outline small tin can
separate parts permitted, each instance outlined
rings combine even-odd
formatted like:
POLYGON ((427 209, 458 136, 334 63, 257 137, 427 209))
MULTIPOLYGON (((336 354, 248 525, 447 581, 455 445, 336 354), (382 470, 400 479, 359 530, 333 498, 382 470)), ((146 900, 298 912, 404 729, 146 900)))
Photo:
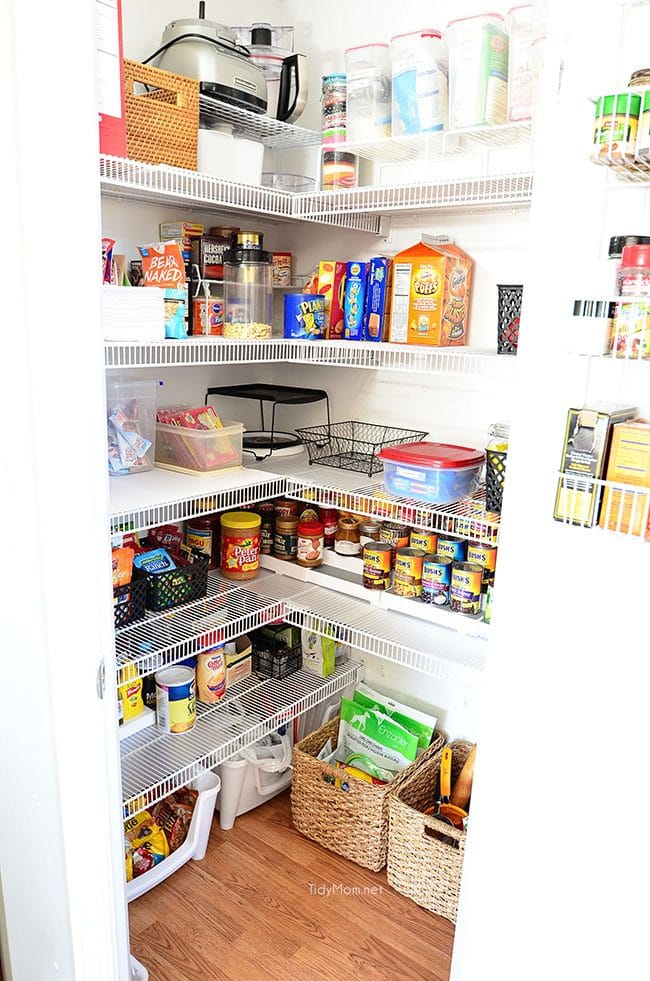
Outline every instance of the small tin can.
POLYGON ((162 669, 155 674, 157 727, 164 732, 176 734, 186 732, 194 728, 196 720, 195 671, 187 667, 176 666, 169 668, 162 669))
POLYGON ((488 587, 494 583, 497 554, 497 547, 482 543, 475 543, 469 542, 467 552, 467 561, 474 564, 480 565, 483 569, 483 591, 486 592, 488 587))
POLYGON ((408 547, 409 543, 409 527, 393 522, 384 522, 381 527, 379 541, 390 545, 393 550, 393 566, 396 550, 400 548, 408 547))
POLYGON ((435 554, 438 549, 438 533, 424 529, 415 529, 411 529, 409 546, 414 549, 419 549, 423 550, 425 554, 435 554))
POLYGON ((370 542, 375 542, 379 541, 381 528, 381 522, 370 519, 362 521, 359 527, 360 539, 362 546, 370 542))
POLYGON ((480 613, 481 594, 483 577, 483 567, 474 563, 458 562, 453 565, 451 576, 450 606, 453 611, 474 616, 480 613))
POLYGON ((422 584, 423 562, 425 554, 423 550, 412 548, 399 548, 395 554, 394 593, 397 595, 410 598, 422 596, 422 584))
POLYGON ((390 585, 390 580, 392 557, 392 549, 389 544, 375 541, 365 544, 363 551, 363 586, 368 589, 381 590, 387 590, 390 585))
POLYGON ((422 590, 421 597, 424 602, 439 606, 449 605, 450 596, 452 559, 447 555, 436 553, 424 555, 422 575, 422 590))
POLYGON ((437 553, 447 555, 455 562, 465 562, 467 558, 467 541, 454 538, 444 538, 440 537, 438 541, 437 553))

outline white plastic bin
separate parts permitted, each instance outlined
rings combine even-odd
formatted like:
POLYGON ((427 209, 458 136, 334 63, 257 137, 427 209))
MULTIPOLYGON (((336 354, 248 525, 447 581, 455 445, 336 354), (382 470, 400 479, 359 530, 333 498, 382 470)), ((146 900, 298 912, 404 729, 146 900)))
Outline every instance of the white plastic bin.
POLYGON ((351 142, 372 141, 391 136, 391 71, 388 44, 370 44, 347 49, 345 53, 345 64, 347 79, 347 132, 346 139, 351 142))
POLYGON ((221 429, 198 430, 158 423, 156 427, 157 438, 155 460, 157 467, 193 475, 206 476, 225 470, 239 469, 242 465, 243 424, 238 422, 225 422, 221 429))
POLYGON ((231 830, 237 817, 257 807, 276 796, 291 785, 292 726, 289 726, 285 735, 281 737, 275 734, 242 751, 235 757, 216 768, 221 780, 221 791, 218 805, 221 830, 231 830))
POLYGON ((253 185, 261 185, 263 165, 264 145, 259 142, 233 136, 233 127, 228 124, 218 124, 212 128, 200 128, 198 132, 198 172, 223 179, 253 185))
POLYGON ((108 382, 107 389, 108 468, 110 475, 125 475, 148 471, 154 469, 156 430, 156 396, 159 382, 143 380, 138 381, 117 380, 108 382))
POLYGON ((390 40, 390 52, 392 79, 392 136, 400 136, 426 132, 438 132, 446 129, 448 120, 448 58, 446 45, 439 30, 433 29, 424 29, 414 32, 397 35, 390 40))
POLYGON ((127 883, 126 888, 128 902, 134 900, 157 885, 191 859, 198 861, 205 857, 215 806, 220 789, 220 779, 216 772, 206 770, 189 785, 192 789, 199 790, 199 795, 194 810, 186 839, 180 847, 157 865, 153 866, 149 871, 127 883))
POLYGON ((507 117, 508 39, 505 20, 501 15, 489 13, 457 19, 450 22, 447 31, 449 50, 449 122, 451 129, 461 129, 479 126, 505 124, 507 117))

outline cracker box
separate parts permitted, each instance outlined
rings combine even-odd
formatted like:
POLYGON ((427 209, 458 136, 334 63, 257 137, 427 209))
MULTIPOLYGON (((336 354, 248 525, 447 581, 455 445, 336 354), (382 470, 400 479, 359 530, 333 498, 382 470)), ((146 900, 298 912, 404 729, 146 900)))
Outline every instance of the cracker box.
POLYGON ((344 296, 344 321, 343 336, 345 340, 361 340, 363 333, 363 323, 367 285, 368 262, 354 261, 347 262, 344 296))
POLYGON ((636 416, 636 408, 599 403, 592 407, 572 408, 568 411, 560 469, 562 473, 573 476, 573 480, 559 479, 557 488, 554 515, 554 519, 588 527, 594 526, 598 518, 598 488, 589 481, 603 478, 606 471, 612 428, 618 423, 624 422, 636 416), (574 478, 588 478, 584 483, 574 478))
MULTIPOLYGON (((631 422, 617 424, 613 428, 606 479, 635 487, 650 487, 650 422, 635 420, 631 422)), ((599 523, 601 527, 648 538, 650 534, 648 511, 650 499, 650 494, 634 494, 608 487, 604 489, 599 523)))
POLYGON ((343 332, 344 298, 346 263, 332 260, 322 260, 319 265, 317 292, 325 297, 325 321, 326 339, 342 340, 343 332))
POLYGON ((383 341, 387 335, 386 331, 387 321, 386 312, 390 301, 389 296, 389 287, 392 264, 386 257, 376 257, 369 260, 367 288, 362 337, 364 341, 379 342, 383 341))
POLYGON ((442 243, 430 236, 422 236, 420 242, 396 255, 393 268, 393 283, 389 340, 394 343, 440 346, 460 346, 467 344, 468 318, 473 260, 457 246, 451 243, 442 243))

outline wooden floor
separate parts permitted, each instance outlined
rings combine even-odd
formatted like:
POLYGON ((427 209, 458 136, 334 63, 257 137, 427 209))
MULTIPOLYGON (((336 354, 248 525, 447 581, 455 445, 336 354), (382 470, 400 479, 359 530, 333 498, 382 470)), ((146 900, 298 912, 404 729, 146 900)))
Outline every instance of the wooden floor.
POLYGON ((208 981, 212 979, 295 981, 343 981, 405 978, 448 981, 454 925, 416 905, 387 886, 385 874, 369 872, 333 854, 302 836, 292 827, 288 791, 263 806, 238 818, 232 831, 221 832, 216 816, 205 860, 187 864, 158 887, 130 904, 132 953, 148 968, 151 981, 208 981), (374 894, 350 894, 352 887, 374 887, 374 894), (323 896, 324 888, 338 887, 339 891, 323 896))

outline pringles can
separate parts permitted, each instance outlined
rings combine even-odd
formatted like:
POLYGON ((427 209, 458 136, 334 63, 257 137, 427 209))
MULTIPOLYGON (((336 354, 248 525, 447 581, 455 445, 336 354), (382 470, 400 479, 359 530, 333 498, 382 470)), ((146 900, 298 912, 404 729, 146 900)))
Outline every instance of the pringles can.
POLYGON ((450 597, 452 559, 448 556, 437 553, 425 555, 423 561, 421 598, 424 602, 439 606, 449 605, 450 597))
POLYGON ((483 567, 474 563, 458 562, 453 565, 451 576, 450 606, 453 611, 473 616, 479 614, 483 579, 483 567))

